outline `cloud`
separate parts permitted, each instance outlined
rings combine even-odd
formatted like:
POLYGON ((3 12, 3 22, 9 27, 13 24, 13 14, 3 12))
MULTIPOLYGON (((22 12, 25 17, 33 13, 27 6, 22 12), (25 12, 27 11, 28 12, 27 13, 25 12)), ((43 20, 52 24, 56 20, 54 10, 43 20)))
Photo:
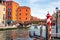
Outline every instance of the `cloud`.
POLYGON ((48 0, 28 0, 29 4, 30 3, 42 2, 43 2, 48 0))
MULTIPOLYGON (((54 13, 56 7, 59 7, 60 10, 60 0, 20 0, 21 2, 19 3, 25 6, 29 6, 31 9, 31 15, 35 16, 42 19, 46 18, 46 14, 48 13, 48 10, 51 15, 54 13), (26 1, 27 1, 27 2, 26 3, 26 1)), ((19 2, 20 1, 18 1, 18 2, 19 2)), ((17 1, 17 0, 16 0, 16 1, 17 1)))
POLYGON ((38 1, 40 0, 29 0, 30 3, 33 3, 38 1))
POLYGON ((32 13, 31 11, 32 15, 33 15, 37 17, 42 19, 46 18, 46 14, 48 13, 48 10, 51 15, 54 13, 56 7, 59 7, 60 10, 60 1, 55 1, 48 4, 44 5, 34 4, 30 4, 33 5, 32 9, 32 13))

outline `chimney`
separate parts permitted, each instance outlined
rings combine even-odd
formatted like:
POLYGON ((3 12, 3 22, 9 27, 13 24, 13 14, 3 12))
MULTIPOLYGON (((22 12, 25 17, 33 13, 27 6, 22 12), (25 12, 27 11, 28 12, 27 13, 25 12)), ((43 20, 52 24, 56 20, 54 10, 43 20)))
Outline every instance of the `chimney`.
POLYGON ((2 0, 0 0, 0 3, 2 3, 2 0))
POLYGON ((3 5, 3 0, 2 3, 3 5))
POLYGON ((0 0, 0 3, 3 4, 3 2, 6 0, 0 0))

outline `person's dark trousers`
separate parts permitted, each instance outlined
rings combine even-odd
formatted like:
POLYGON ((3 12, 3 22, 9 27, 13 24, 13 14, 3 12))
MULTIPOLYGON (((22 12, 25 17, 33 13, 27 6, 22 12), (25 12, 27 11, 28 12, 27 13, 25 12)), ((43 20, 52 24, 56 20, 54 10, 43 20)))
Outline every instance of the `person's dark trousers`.
POLYGON ((36 39, 40 38, 40 35, 36 35, 34 31, 34 38, 38 38, 36 39))
POLYGON ((32 38, 34 37, 29 33, 29 37, 32 38))

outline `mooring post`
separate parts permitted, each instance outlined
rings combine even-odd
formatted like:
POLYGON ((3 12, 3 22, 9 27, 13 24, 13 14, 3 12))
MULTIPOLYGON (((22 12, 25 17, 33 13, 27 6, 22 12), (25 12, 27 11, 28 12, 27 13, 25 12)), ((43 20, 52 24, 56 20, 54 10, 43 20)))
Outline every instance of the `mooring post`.
POLYGON ((50 16, 49 11, 46 17, 47 17, 47 40, 51 40, 51 21, 52 17, 50 16))

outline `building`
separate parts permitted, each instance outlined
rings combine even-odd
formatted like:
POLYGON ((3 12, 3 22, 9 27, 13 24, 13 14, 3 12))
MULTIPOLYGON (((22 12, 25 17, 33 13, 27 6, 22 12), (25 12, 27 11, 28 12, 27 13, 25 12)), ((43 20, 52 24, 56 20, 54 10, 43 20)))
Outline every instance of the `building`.
POLYGON ((31 21, 30 20, 30 12, 31 12, 29 7, 24 6, 20 6, 19 8, 18 6, 17 13, 17 20, 19 23, 23 23, 31 21))
POLYGON ((30 18, 31 22, 40 21, 40 18, 39 18, 32 16, 31 15, 31 20, 30 18))
POLYGON ((3 1, 0 1, 0 27, 2 23, 3 25, 5 23, 6 11, 6 7, 3 3, 3 1))
POLYGON ((19 4, 13 1, 6 1, 6 20, 9 20, 7 21, 12 20, 10 21, 15 22, 17 19, 17 9, 19 6, 19 4))
MULTIPOLYGON (((53 20, 52 21, 53 24, 56 24, 56 13, 54 11, 54 14, 52 16, 53 20)), ((60 10, 58 10, 58 27, 60 27, 60 10)))
POLYGON ((46 25, 46 19, 42 19, 32 16, 31 17, 31 22, 30 20, 31 23, 36 22, 38 22, 38 25, 46 25))

